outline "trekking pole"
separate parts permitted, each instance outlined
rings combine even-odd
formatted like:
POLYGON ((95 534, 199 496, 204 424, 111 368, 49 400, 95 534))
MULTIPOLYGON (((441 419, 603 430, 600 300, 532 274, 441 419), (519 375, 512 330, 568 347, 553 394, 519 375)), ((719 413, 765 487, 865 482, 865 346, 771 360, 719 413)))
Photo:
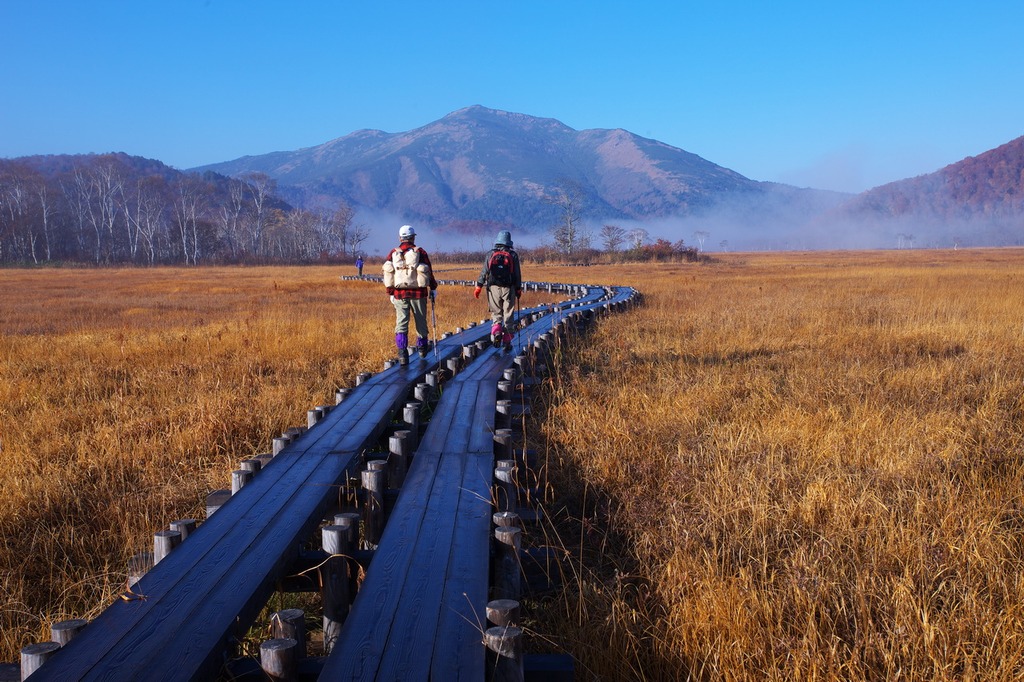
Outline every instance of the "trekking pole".
POLYGON ((432 344, 435 356, 435 361, 439 364, 439 353, 437 348, 436 329, 435 297, 435 292, 430 292, 431 314, 431 319, 432 323, 431 328, 431 344, 432 344))
POLYGON ((516 342, 518 350, 522 351, 521 338, 522 321, 521 318, 521 310, 519 300, 519 296, 515 296, 515 316, 514 316, 516 327, 516 342))

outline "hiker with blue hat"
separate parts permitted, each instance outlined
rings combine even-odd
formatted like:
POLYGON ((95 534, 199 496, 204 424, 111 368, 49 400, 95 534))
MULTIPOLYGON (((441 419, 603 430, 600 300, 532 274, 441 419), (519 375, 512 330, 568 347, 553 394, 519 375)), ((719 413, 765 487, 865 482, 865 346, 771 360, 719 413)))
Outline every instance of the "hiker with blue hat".
POLYGON ((486 286, 487 301, 492 323, 491 334, 491 341, 494 347, 504 346, 506 352, 510 351, 512 338, 511 329, 516 304, 522 293, 522 280, 519 254, 514 249, 510 231, 502 230, 497 235, 493 248, 486 258, 477 281, 474 295, 477 299, 486 286))

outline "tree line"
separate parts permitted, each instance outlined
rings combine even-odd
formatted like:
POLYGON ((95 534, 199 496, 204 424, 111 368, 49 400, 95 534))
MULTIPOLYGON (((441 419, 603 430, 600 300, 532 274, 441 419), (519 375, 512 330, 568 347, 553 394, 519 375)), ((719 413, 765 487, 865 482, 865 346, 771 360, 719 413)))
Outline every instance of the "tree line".
POLYGON ((0 264, 42 264, 60 262, 138 265, 297 262, 352 259, 370 234, 368 229, 353 222, 354 211, 344 202, 330 208, 306 209, 294 208, 276 196, 276 182, 264 173, 251 173, 236 179, 213 173, 182 173, 157 162, 119 154, 64 157, 31 157, 0 161, 0 264))

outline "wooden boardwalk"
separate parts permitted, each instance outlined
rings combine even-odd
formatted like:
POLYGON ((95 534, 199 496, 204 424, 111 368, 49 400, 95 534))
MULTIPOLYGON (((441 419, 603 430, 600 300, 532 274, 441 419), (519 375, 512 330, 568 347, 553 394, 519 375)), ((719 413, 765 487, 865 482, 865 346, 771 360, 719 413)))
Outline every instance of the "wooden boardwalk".
POLYGON ((524 311, 513 355, 483 345, 490 327, 483 324, 438 340, 437 354, 388 369, 365 380, 309 430, 293 441, 134 586, 136 597, 115 602, 37 669, 31 680, 213 680, 225 677, 237 643, 256 619, 282 580, 291 574, 302 550, 337 505, 340 491, 364 465, 364 455, 393 430, 417 383, 477 347, 476 357, 446 383, 421 438, 363 582, 328 657, 308 667, 323 680, 485 680, 485 649, 481 643, 489 592, 495 455, 495 408, 497 383, 516 361, 522 363, 541 335, 556 328, 565 317, 615 309, 633 300, 635 292, 629 288, 572 287, 579 297, 569 303, 524 311))

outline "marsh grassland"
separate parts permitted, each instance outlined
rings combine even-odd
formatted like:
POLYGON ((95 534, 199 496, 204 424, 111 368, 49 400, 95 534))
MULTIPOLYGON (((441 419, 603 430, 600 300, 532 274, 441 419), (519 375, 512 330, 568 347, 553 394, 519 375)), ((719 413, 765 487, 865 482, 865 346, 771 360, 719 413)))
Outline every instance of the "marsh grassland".
POLYGON ((636 285, 646 294, 646 306, 602 324, 564 362, 535 443, 561 478, 561 499, 575 500, 550 510, 561 522, 548 539, 574 558, 568 597, 548 603, 536 627, 548 633, 568 633, 585 679, 832 680, 1007 680, 1024 678, 1024 454, 1024 251, 959 251, 874 253, 727 255, 714 264, 587 272, 588 279, 636 285))
MULTIPOLYGON (((1024 458, 1020 455, 1024 425, 1024 250, 858 253, 725 254, 708 263, 523 269, 528 279, 636 285, 646 305, 601 321, 579 344, 561 349, 559 371, 543 386, 528 437, 546 465, 549 526, 535 542, 553 545, 564 557, 566 592, 529 604, 531 646, 575 653, 579 680, 1007 680, 1024 678, 1024 458)), ((306 268, 0 271, 0 531, 7 542, 0 550, 0 660, 16 660, 19 647, 47 636, 55 619, 94 616, 122 590, 128 557, 152 543, 152 533, 176 518, 200 517, 206 492, 226 486, 238 460, 269 450, 273 435, 305 421, 305 409, 328 401, 360 371, 377 371, 391 352, 391 309, 377 284, 338 281, 339 268, 306 268)), ((445 288, 438 299, 438 330, 446 331, 486 314, 468 289, 445 288)), ((473 278, 473 267, 449 276, 473 278)))
MULTIPOLYGON (((352 385, 359 371, 379 371, 393 352, 393 310, 379 283, 340 281, 352 268, 278 267, 268 268, 0 270, 0 523, 0 660, 15 661, 22 645, 49 639, 50 623, 69 617, 94 617, 124 589, 128 557, 152 546, 152 534, 178 518, 204 519, 204 498, 209 491, 230 486, 230 474, 240 460, 270 450, 272 438, 288 428, 305 424, 307 408, 333 402, 335 388, 352 385)), ((446 287, 437 298, 437 331, 447 331, 485 315, 469 289, 446 287)), ((444 276, 476 277, 471 268, 444 276)))

